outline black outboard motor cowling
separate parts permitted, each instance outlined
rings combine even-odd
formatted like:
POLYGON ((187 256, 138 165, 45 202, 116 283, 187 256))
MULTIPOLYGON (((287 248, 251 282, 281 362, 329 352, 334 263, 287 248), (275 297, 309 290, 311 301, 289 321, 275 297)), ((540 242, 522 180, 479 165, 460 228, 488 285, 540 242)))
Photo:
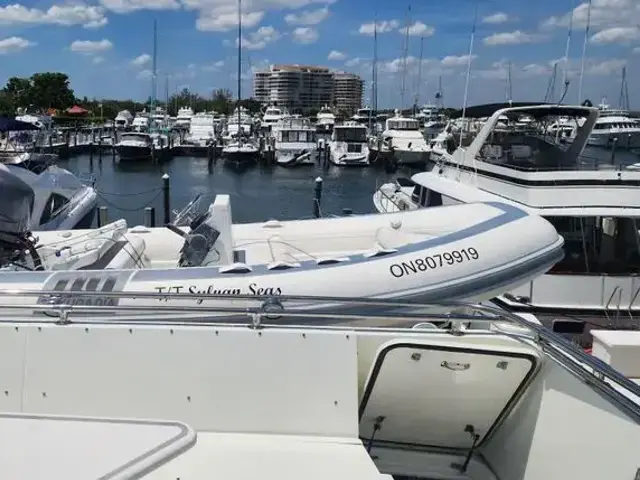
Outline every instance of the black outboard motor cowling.
POLYGON ((20 259, 25 250, 33 250, 33 241, 31 237, 30 226, 31 214, 34 202, 34 191, 29 185, 13 174, 4 165, 0 165, 0 266, 20 259))

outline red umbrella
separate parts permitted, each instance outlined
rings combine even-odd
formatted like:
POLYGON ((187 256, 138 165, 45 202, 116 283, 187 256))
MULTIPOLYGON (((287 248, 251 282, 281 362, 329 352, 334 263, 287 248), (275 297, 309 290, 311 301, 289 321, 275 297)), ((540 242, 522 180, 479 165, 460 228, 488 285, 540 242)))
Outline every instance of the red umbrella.
POLYGON ((84 109, 77 105, 75 105, 65 111, 69 114, 78 115, 84 115, 88 113, 88 110, 84 109))

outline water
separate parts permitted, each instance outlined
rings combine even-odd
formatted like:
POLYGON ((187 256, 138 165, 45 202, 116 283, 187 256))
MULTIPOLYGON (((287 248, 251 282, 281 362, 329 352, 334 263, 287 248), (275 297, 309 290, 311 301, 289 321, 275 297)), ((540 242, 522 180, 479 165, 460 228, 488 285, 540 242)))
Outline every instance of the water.
POLYGON ((178 157, 161 165, 154 165, 149 162, 133 164, 117 164, 108 153, 100 162, 95 154, 91 163, 89 156, 80 156, 57 163, 63 168, 67 168, 83 179, 94 176, 96 189, 99 193, 99 205, 108 207, 110 220, 125 218, 130 225, 144 224, 144 207, 151 206, 156 208, 156 221, 159 226, 163 221, 162 175, 166 172, 170 177, 172 210, 179 210, 199 193, 206 195, 201 208, 206 208, 216 194, 230 194, 234 223, 260 222, 275 218, 285 220, 290 219, 311 218, 313 214, 313 201, 316 176, 324 178, 321 205, 322 216, 341 214, 343 208, 350 208, 355 213, 374 213, 372 198, 377 186, 404 173, 388 174, 383 170, 375 168, 347 168, 312 166, 295 168, 252 166, 242 172, 219 159, 209 171, 207 158, 178 157))

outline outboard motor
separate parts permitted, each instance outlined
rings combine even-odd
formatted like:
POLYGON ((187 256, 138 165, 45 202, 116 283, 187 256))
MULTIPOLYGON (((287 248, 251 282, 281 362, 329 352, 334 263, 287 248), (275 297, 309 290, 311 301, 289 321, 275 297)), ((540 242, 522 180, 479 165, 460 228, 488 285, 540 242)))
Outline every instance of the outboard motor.
POLYGON ((171 224, 166 224, 167 228, 184 237, 185 241, 180 251, 179 267, 191 267, 206 266, 206 264, 217 261, 215 257, 219 257, 213 247, 220 234, 218 231, 209 224, 210 215, 208 212, 197 217, 191 222, 188 234, 171 224))
POLYGON ((34 192, 31 187, 15 175, 4 165, 0 165, 0 190, 2 197, 0 204, 0 266, 4 266, 10 263, 25 263, 24 252, 29 251, 36 269, 42 268, 40 260, 35 248, 35 242, 30 231, 31 213, 34 201, 34 192))

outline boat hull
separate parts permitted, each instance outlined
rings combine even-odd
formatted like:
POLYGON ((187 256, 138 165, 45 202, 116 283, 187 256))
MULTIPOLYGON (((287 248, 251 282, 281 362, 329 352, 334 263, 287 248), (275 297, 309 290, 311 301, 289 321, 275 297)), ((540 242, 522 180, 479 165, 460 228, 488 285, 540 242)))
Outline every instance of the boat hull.
POLYGON ((591 134, 588 140, 588 145, 593 146, 607 148, 612 148, 614 144, 614 139, 617 138, 617 142, 615 144, 616 148, 635 149, 640 149, 640 132, 629 133, 621 132, 619 133, 597 134, 591 134))
POLYGON ((279 165, 289 167, 304 165, 315 165, 317 162, 317 150, 311 151, 282 151, 276 150, 276 160, 279 165))
MULTIPOLYGON (((158 304, 195 307, 208 305, 244 308, 259 305, 267 298, 276 299, 282 295, 336 297, 324 302, 299 300, 287 304, 287 310, 334 308, 341 303, 334 298, 394 299, 412 302, 444 302, 454 300, 480 301, 489 299, 523 284, 545 272, 563 257, 563 240, 549 223, 540 217, 528 215, 519 209, 501 204, 478 204, 417 211, 385 215, 374 215, 293 222, 289 235, 317 237, 314 231, 347 233, 374 226, 375 247, 373 251, 318 261, 318 257, 298 260, 298 265, 275 269, 266 264, 252 264, 246 271, 230 273, 219 267, 177 268, 133 270, 95 270, 40 272, 0 272, 0 289, 21 289, 57 292, 52 296, 46 293, 38 297, 10 297, 12 303, 49 305, 57 303, 87 305, 132 305, 151 308, 158 304), (393 248, 399 231, 398 223, 411 224, 413 229, 436 228, 427 221, 430 217, 439 225, 450 225, 458 216, 454 208, 466 221, 466 227, 436 236, 417 234, 422 240, 393 248), (115 292, 142 292, 183 295, 177 298, 138 297, 134 299, 108 297, 115 292), (88 289, 96 294, 92 297, 80 297, 76 291, 88 289)), ((250 236, 262 234, 272 238, 261 227, 250 236)), ((287 235, 287 227, 281 227, 279 235, 287 235)))
POLYGON ((130 146, 122 145, 116 147, 117 152, 119 160, 124 162, 139 161, 143 161, 150 160, 152 156, 152 151, 151 147, 135 146, 130 146))

